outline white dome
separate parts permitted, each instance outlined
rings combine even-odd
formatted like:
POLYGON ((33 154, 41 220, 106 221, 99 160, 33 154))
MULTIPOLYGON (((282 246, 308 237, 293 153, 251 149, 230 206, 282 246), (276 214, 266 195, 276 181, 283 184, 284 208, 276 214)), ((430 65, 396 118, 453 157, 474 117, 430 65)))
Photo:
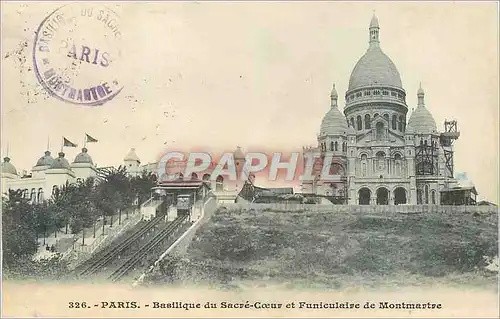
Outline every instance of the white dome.
POLYGON ((10 158, 5 156, 4 161, 1 165, 2 173, 17 175, 17 171, 13 164, 10 163, 10 158))
POLYGON ((431 113, 427 109, 426 107, 422 106, 418 106, 415 110, 411 115, 408 124, 407 129, 412 129, 416 133, 426 133, 424 134, 435 132, 437 131, 436 123, 431 113))
POLYGON ((344 115, 340 111, 337 107, 331 107, 329 111, 325 115, 322 121, 320 129, 320 135, 342 135, 347 134, 348 128, 347 121, 344 115))
POLYGON ((135 148, 131 148, 131 149, 127 155, 125 156, 124 161, 136 161, 140 163, 140 160, 137 155, 135 151, 135 148))
POLYGON ((93 164, 92 158, 91 157, 88 153, 88 151, 86 148, 82 148, 82 152, 78 154, 75 158, 74 163, 86 163, 93 164))
POLYGON ((395 65, 389 57, 384 53, 382 51, 379 46, 370 46, 366 53, 362 56, 355 66, 350 77, 348 90, 369 86, 385 86, 402 88, 402 83, 400 75, 395 65))
POLYGON ((51 166, 53 163, 54 159, 51 155, 51 152, 46 150, 45 155, 38 159, 36 166, 51 166))
POLYGON ((70 169, 70 165, 68 161, 64 158, 65 154, 62 152, 58 153, 59 157, 55 159, 50 168, 53 169, 59 169, 63 168, 66 169, 70 169))
POLYGON ((377 17, 373 15, 369 28, 370 34, 369 48, 363 56, 359 60, 352 71, 349 83, 348 91, 362 87, 373 86, 382 86, 402 88, 402 83, 400 75, 393 61, 381 50, 379 42, 379 25, 377 17))

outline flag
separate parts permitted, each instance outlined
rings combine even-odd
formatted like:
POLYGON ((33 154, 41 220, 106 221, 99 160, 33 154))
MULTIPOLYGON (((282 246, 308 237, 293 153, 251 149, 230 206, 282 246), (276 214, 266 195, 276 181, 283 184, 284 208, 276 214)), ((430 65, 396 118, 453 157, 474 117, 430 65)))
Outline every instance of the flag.
POLYGON ((63 138, 63 146, 66 147, 77 147, 78 145, 74 143, 73 143, 64 137, 63 138))
POLYGON ((86 143, 89 143, 98 142, 98 140, 94 138, 87 134, 85 134, 86 136, 86 143))

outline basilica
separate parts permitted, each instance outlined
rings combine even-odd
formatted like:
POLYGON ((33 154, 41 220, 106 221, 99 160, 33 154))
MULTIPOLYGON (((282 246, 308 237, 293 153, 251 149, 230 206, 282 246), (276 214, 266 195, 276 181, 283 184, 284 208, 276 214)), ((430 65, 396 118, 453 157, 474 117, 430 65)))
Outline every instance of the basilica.
MULTIPOLYGON (((418 104, 407 120, 408 112, 406 94, 398 70, 393 62, 382 50, 379 37, 380 31, 378 18, 374 15, 370 23, 368 33, 368 49, 356 64, 350 76, 348 88, 345 94, 345 106, 342 114, 339 108, 337 91, 334 83, 331 95, 331 104, 321 123, 317 147, 304 147, 304 154, 318 159, 308 164, 317 178, 302 184, 302 192, 327 196, 333 202, 339 204, 383 205, 392 204, 445 204, 449 202, 451 194, 457 191, 468 191, 459 186, 453 176, 453 141, 459 137, 456 121, 444 121, 444 132, 439 132, 434 118, 426 107, 424 90, 420 87, 417 92, 418 104), (321 168, 326 157, 331 158, 330 174, 341 175, 339 182, 321 181, 321 168)), ((472 187, 469 191, 475 193, 472 187)))
MULTIPOLYGON (((416 93, 418 100, 416 107, 409 117, 405 91, 397 67, 382 50, 379 39, 380 29, 377 17, 374 15, 369 26, 368 49, 355 66, 350 76, 343 112, 339 109, 338 94, 334 84, 331 92, 329 109, 322 120, 317 140, 317 147, 303 147, 304 171, 312 171, 313 180, 303 181, 300 190, 303 195, 321 197, 334 204, 371 205, 427 204, 434 205, 475 205, 477 192, 473 184, 465 185, 454 178, 453 143, 459 136, 456 121, 445 121, 443 131, 439 131, 433 116, 426 107, 424 90, 420 87, 416 93), (324 165, 330 169, 329 175, 341 176, 334 181, 321 179, 324 165), (305 158, 316 158, 312 162, 305 158)), ((98 178, 111 167, 96 167, 85 146, 70 164, 62 150, 54 159, 48 150, 38 159, 30 174, 19 174, 9 158, 5 158, 1 166, 3 195, 10 189, 21 189, 32 202, 40 202, 56 193, 62 185, 91 177, 98 178)), ((199 175, 192 174, 191 179, 201 179, 207 182, 219 197, 233 200, 246 184, 238 180, 233 182, 220 175, 211 181, 210 176, 215 166, 212 162, 210 167, 199 175)), ((133 148, 122 161, 130 175, 140 174, 144 171, 155 173, 159 163, 142 164, 133 148)), ((245 155, 239 147, 233 153, 236 165, 245 165, 245 155)), ((174 164, 171 168, 179 171, 179 177, 183 177, 181 172, 186 163, 174 164)), ((89 142, 98 142, 90 137, 89 142)), ((281 187, 275 191, 284 191, 281 187)))

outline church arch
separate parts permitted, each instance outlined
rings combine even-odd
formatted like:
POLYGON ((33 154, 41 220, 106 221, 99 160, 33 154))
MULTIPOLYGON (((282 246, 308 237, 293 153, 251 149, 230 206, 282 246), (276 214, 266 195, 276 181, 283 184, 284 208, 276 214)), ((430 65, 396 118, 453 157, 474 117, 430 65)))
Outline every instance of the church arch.
POLYGON ((389 116, 386 112, 384 115, 383 113, 383 116, 386 121, 386 123, 387 123, 391 122, 389 120, 389 116))
POLYGON ((334 146, 334 150, 337 151, 338 151, 338 143, 339 142, 335 141, 334 146))
POLYGON ((433 190, 431 192, 431 202, 434 206, 436 203, 436 192, 437 191, 433 190))
POLYGON ((406 204, 407 202, 407 194, 406 190, 402 187, 396 187, 393 192, 394 198, 394 203, 395 205, 406 204))
POLYGON ((371 192, 369 188, 365 187, 362 187, 358 192, 358 201, 359 205, 369 205, 370 203, 371 196, 371 192))
POLYGON ((362 130, 362 119, 360 115, 358 115, 357 118, 357 130, 362 130))
POLYGON ((394 115, 392 117, 392 129, 395 130, 397 129, 397 117, 398 116, 394 115))
POLYGON ((350 120, 351 126, 353 128, 355 128, 354 118, 352 116, 350 120))
POLYGON ((376 197, 377 195, 376 201, 377 205, 388 205, 389 201, 389 192, 387 188, 382 186, 383 187, 379 187, 376 191, 376 197))
POLYGON ((369 114, 366 114, 365 117, 365 129, 370 129, 371 127, 371 119, 369 114))
POLYGON ((330 166, 329 174, 332 175, 345 175, 345 170, 343 165, 337 162, 333 162, 330 166))

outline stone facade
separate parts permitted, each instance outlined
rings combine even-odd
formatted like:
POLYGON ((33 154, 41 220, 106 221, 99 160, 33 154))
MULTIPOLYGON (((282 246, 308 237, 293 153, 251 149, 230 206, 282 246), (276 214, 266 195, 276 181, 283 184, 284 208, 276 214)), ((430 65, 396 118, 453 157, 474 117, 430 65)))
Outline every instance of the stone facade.
POLYGON ((407 122, 408 110, 405 91, 397 68, 387 55, 382 51, 379 41, 379 23, 374 15, 369 28, 369 48, 354 67, 345 96, 346 103, 343 114, 339 109, 337 92, 334 84, 331 94, 331 107, 322 120, 317 147, 304 148, 304 162, 311 167, 316 180, 302 183, 302 192, 326 195, 341 204, 390 204, 439 204, 441 191, 457 184, 453 177, 453 154, 452 141, 458 137, 458 133, 438 132, 435 121, 425 105, 422 87, 417 91, 418 105, 407 122), (333 182, 320 180, 321 170, 326 159, 331 159, 330 174, 340 175, 340 180, 333 182), (316 158, 310 162, 305 158, 316 158))

